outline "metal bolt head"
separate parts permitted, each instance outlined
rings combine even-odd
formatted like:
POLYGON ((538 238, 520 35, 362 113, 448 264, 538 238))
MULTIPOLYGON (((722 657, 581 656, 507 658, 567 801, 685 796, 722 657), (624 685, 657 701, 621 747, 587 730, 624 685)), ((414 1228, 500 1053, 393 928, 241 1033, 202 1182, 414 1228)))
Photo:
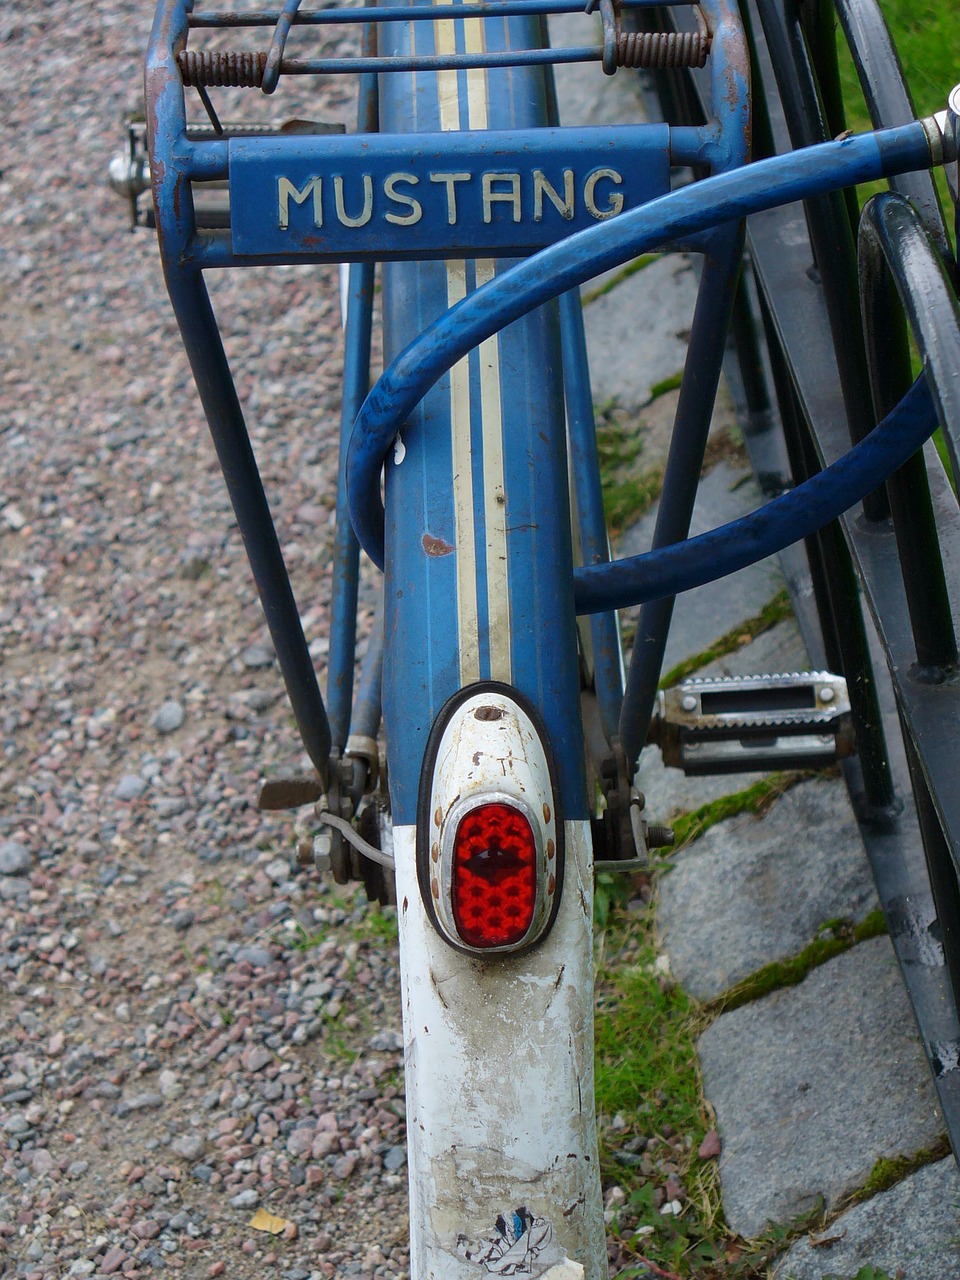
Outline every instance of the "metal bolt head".
POLYGON ((309 837, 303 837, 297 843, 295 856, 297 865, 302 866, 308 866, 312 864, 313 860, 313 840, 309 837))
POLYGON ((688 694, 683 696, 681 703, 682 709, 687 712, 692 712, 696 711, 698 703, 696 698, 693 694, 688 694))
POLYGON ((819 691, 819 700, 823 703, 832 703, 835 699, 835 690, 830 686, 824 686, 819 691))
POLYGON ((320 872, 330 872, 332 858, 333 836, 330 831, 324 831, 314 836, 312 844, 312 859, 315 866, 320 872))

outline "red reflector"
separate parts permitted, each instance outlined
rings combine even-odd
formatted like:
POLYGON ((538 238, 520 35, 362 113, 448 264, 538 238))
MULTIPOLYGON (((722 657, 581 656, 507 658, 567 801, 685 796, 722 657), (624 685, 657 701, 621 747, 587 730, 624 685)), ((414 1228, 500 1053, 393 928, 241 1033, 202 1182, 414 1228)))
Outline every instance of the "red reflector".
POLYGON ((533 919, 537 896, 537 857, 535 836, 529 820, 522 811, 508 804, 498 802, 481 805, 469 811, 459 822, 454 843, 452 889, 452 909, 457 930, 464 943, 474 947, 499 947, 519 943, 528 931, 533 919))

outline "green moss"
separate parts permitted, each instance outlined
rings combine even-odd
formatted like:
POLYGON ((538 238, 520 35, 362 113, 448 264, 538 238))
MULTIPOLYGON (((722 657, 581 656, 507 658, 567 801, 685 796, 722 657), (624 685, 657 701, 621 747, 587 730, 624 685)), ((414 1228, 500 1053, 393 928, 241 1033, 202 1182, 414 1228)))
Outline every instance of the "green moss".
POLYGON ((679 850, 698 838, 713 825, 742 813, 760 814, 775 800, 800 782, 811 776, 808 772, 800 771, 773 773, 747 788, 711 801, 688 813, 682 815, 672 822, 675 838, 674 850, 679 850))
POLYGON ((818 931, 817 937, 797 955, 766 965, 705 1006, 704 1011, 709 1018, 759 999, 774 991, 799 984, 811 971, 861 942, 888 933, 883 912, 877 909, 859 923, 838 919, 827 921, 818 931))
POLYGON ((783 620, 793 615, 787 591, 783 589, 767 603, 758 615, 743 622, 713 642, 708 648, 676 665, 664 674, 658 686, 662 689, 672 687, 703 667, 743 647, 759 635, 769 630, 783 620))
POLYGON ((653 384, 650 389, 650 402, 654 401, 666 394, 679 388, 683 379, 683 371, 681 370, 653 384))
POLYGON ((899 1156, 891 1158, 880 1158, 874 1163, 864 1185, 854 1193, 848 1203, 858 1203, 868 1199, 881 1192, 888 1190, 922 1167, 940 1160, 949 1155, 951 1150, 949 1139, 944 1135, 931 1146, 908 1156, 899 1156))
POLYGON ((613 400, 595 407, 597 442, 605 515, 611 531, 616 533, 645 514, 658 497, 662 486, 662 468, 652 468, 637 474, 628 471, 642 451, 642 442, 636 427, 617 407, 613 400))

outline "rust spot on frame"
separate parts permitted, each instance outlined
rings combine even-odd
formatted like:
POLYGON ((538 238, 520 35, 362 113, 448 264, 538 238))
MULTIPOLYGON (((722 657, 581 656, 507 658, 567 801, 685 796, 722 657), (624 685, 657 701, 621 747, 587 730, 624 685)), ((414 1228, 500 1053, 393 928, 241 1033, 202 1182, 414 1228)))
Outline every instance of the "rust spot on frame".
POLYGON ((442 557, 453 553, 455 549, 453 545, 441 538, 425 533, 421 540, 423 548, 427 556, 432 557, 442 557))
POLYGON ((479 721, 496 721, 504 717, 504 712, 502 708, 490 705, 478 707, 474 713, 475 719, 479 721))

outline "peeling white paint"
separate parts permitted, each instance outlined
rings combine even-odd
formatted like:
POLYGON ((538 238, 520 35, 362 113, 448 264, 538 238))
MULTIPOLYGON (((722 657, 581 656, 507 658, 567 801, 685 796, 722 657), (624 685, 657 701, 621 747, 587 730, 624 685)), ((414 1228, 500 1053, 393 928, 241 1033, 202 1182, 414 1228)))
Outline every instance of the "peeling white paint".
POLYGON ((551 1226, 557 1249, 538 1269, 513 1274, 538 1280, 603 1280, 607 1272, 593 1100, 593 1008, 592 879, 589 823, 565 823, 566 877, 556 922, 543 942, 528 953, 480 959, 453 950, 431 926, 421 902, 416 870, 414 826, 394 828, 400 924, 411 1212, 411 1274, 422 1280, 478 1280, 496 1272, 458 1255, 458 1241, 488 1238, 498 1216, 522 1208, 551 1226))

